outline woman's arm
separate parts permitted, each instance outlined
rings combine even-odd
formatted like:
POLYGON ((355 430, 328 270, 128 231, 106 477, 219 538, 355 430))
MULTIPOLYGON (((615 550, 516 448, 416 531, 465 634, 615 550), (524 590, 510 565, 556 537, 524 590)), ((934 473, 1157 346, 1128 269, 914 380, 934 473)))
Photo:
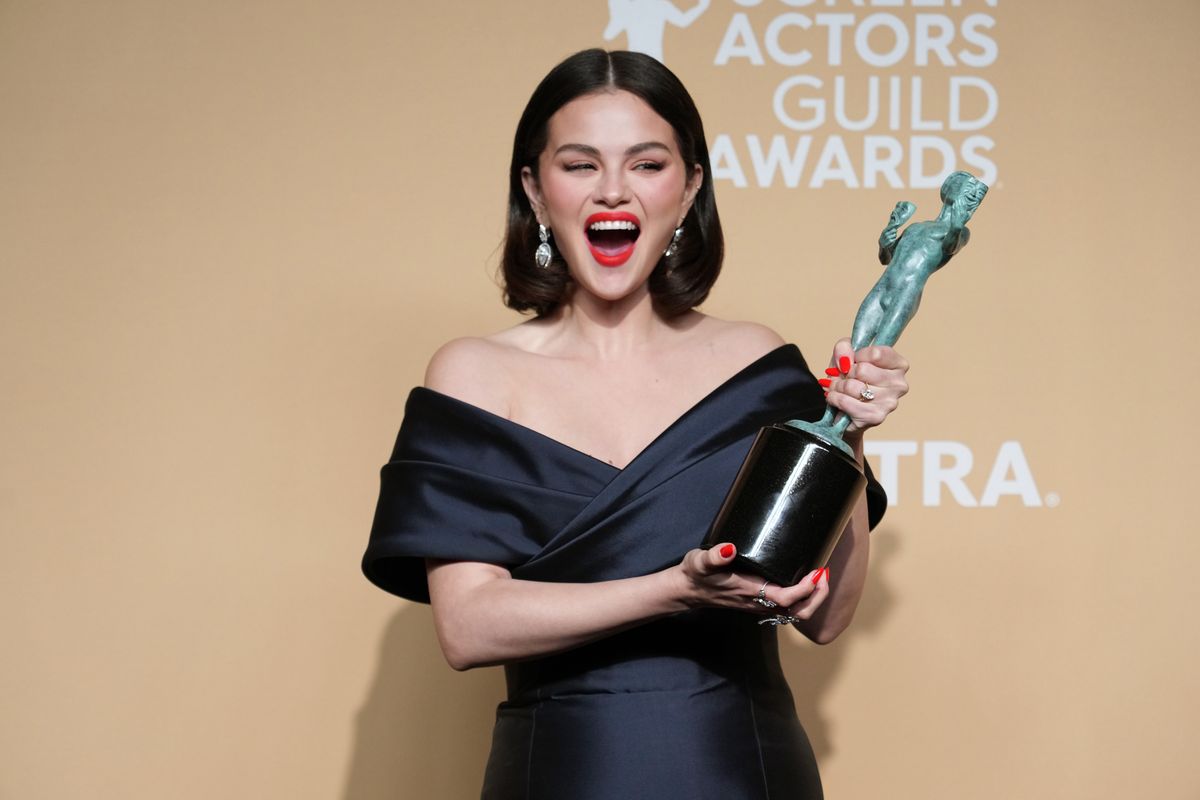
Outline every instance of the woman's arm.
POLYGON ((609 582, 589 584, 538 583, 513 579, 507 570, 494 565, 474 562, 428 562, 427 571, 436 632, 448 664, 458 670, 516 660, 572 647, 643 621, 671 614, 686 608, 671 591, 666 573, 609 582))
MULTIPOLYGON (((643 623, 698 607, 721 607, 766 615, 768 610, 752 602, 762 584, 760 579, 729 570, 735 554, 732 544, 689 551, 680 564, 650 575, 592 583, 551 583, 515 579, 502 567, 475 562, 426 562, 436 632, 449 665, 458 670, 520 660, 562 651, 643 623)), ((792 607, 795 615, 807 618, 815 612, 829 591, 826 580, 814 587, 811 574, 792 587, 770 587, 770 598, 784 607, 792 607)))

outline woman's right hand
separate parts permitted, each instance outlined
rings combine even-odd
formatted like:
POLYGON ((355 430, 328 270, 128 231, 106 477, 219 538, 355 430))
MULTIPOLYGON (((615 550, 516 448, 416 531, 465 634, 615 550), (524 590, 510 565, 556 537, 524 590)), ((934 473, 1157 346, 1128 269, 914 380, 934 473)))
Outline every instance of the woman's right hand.
POLYGON ((688 552, 677 567, 682 584, 682 602, 690 608, 709 607, 727 608, 749 612, 766 617, 784 614, 800 619, 810 619, 829 594, 829 569, 818 569, 809 573, 793 586, 783 587, 763 580, 759 577, 734 571, 731 567, 737 553, 733 544, 722 543, 707 549, 694 549, 688 552), (762 588, 764 598, 776 604, 776 607, 768 607, 756 601, 762 588))

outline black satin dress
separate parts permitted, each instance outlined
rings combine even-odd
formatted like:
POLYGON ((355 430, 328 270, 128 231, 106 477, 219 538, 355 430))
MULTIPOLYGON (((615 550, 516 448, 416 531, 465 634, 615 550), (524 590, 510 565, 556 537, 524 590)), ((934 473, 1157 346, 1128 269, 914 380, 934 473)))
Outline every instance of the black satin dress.
MULTIPOLYGON (((750 364, 682 415, 624 469, 618 469, 526 427, 426 388, 413 389, 392 459, 382 470, 382 491, 362 569, 381 588, 412 600, 429 601, 423 559, 470 560, 503 565, 517 579, 568 582, 603 581, 647 574, 673 565, 702 540, 759 427, 790 418, 817 419, 824 410, 822 393, 795 345, 783 345, 750 364)), ((488 800, 614 800, 618 798, 806 800, 822 796, 817 767, 780 666, 776 631, 748 612, 696 610, 659 620, 560 654, 506 665, 508 699, 499 706, 482 796, 488 800)), ((886 498, 873 478, 867 487, 872 526, 882 514, 886 498)))

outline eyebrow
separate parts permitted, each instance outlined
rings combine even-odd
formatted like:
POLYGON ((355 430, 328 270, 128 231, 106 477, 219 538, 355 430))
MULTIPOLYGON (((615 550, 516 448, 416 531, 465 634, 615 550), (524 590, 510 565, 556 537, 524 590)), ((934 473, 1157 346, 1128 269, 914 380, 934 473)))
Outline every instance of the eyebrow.
MULTIPOLYGON (((666 150, 670 149, 666 144, 656 141, 647 141, 630 146, 625 152, 625 156, 635 156, 647 151, 659 149, 666 150)), ((564 151, 576 151, 592 157, 599 158, 601 154, 598 149, 590 145, 574 143, 568 143, 556 148, 555 156, 564 151)))

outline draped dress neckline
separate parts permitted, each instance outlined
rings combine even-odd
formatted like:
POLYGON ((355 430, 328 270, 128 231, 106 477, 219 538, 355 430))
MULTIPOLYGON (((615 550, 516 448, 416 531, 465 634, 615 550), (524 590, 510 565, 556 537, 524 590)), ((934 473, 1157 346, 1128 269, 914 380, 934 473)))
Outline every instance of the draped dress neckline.
MULTIPOLYGON (((618 468, 525 425, 438 392, 419 387, 412 390, 391 460, 381 469, 381 492, 362 569, 381 588, 411 599, 429 602, 424 560, 475 561, 503 566, 516 579, 568 582, 604 581, 646 574, 673 564, 702 540, 759 428, 787 419, 817 419, 826 408, 821 389, 795 344, 784 344, 751 362, 692 405, 652 440, 623 468, 618 468)), ((868 491, 873 522, 883 510, 873 481, 868 491)))
POLYGON ((533 427, 488 410, 474 404, 426 387, 416 387, 413 393, 428 393, 451 403, 458 404, 475 413, 492 418, 503 425, 508 425, 554 446, 594 462, 603 469, 618 473, 631 469, 675 429, 680 426, 691 416, 697 413, 715 397, 764 362, 787 350, 799 351, 795 344, 782 344, 742 367, 687 408, 638 451, 624 467, 619 467, 568 444, 533 427))

